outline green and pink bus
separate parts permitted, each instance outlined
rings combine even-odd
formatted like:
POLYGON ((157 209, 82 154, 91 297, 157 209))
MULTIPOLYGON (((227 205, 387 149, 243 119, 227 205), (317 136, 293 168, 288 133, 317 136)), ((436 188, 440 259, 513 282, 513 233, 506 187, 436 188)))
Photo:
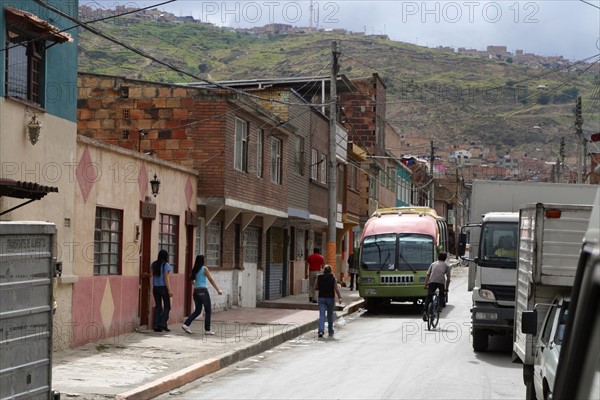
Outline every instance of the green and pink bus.
POLYGON ((448 233, 446 221, 436 213, 434 209, 426 207, 397 207, 378 209, 367 222, 362 232, 360 245, 359 294, 366 300, 368 309, 373 310, 382 303, 397 302, 412 302, 418 305, 426 296, 426 291, 424 287, 426 272, 431 263, 436 260, 439 252, 447 251, 448 233))

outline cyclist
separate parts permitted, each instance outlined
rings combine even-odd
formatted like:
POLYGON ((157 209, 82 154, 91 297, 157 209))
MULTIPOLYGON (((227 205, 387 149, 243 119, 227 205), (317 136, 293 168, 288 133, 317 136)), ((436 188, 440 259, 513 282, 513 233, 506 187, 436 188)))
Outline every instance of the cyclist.
POLYGON ((451 270, 449 266, 446 262, 447 254, 441 251, 438 256, 438 261, 432 263, 427 272, 425 283, 425 287, 428 291, 423 310, 423 320, 427 322, 427 309, 430 302, 431 302, 436 289, 439 289, 439 302, 440 306, 445 307, 445 302, 446 296, 445 294, 449 289, 451 274, 451 270))

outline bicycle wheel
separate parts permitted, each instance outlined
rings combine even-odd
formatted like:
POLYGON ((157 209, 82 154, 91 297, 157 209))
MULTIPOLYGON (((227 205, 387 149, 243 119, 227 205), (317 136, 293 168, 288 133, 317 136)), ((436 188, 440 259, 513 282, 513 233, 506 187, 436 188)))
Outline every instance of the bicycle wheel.
POLYGON ((429 318, 428 326, 429 330, 434 329, 437 327, 439 320, 440 312, 439 314, 438 300, 437 295, 434 295, 433 301, 430 303, 429 318))
POLYGON ((427 326, 428 330, 432 330, 434 328, 433 323, 434 318, 433 317, 434 312, 433 301, 429 303, 429 304, 426 311, 427 313, 427 326))

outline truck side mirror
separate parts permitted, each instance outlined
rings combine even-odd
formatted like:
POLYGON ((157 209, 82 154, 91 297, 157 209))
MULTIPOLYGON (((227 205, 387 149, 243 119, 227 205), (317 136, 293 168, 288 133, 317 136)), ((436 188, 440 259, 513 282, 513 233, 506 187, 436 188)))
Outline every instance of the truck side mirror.
POLYGON ((531 311, 523 311, 522 314, 521 329, 522 333, 526 334, 530 334, 534 336, 537 335, 537 310, 531 311))
POLYGON ((466 248, 467 236, 465 233, 460 233, 459 235, 457 251, 457 255, 461 257, 465 255, 466 248))

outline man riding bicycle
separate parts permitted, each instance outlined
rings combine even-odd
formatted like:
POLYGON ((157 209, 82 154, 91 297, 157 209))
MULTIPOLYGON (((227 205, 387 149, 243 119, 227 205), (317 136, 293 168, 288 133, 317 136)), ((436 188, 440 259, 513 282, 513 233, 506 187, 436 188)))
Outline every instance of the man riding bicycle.
POLYGON ((445 308, 446 294, 449 290, 451 271, 450 267, 446 262, 447 254, 442 252, 438 254, 438 261, 432 263, 427 272, 425 283, 425 287, 428 291, 423 310, 423 320, 427 322, 427 310, 430 302, 431 302, 436 289, 439 289, 439 305, 445 308))

